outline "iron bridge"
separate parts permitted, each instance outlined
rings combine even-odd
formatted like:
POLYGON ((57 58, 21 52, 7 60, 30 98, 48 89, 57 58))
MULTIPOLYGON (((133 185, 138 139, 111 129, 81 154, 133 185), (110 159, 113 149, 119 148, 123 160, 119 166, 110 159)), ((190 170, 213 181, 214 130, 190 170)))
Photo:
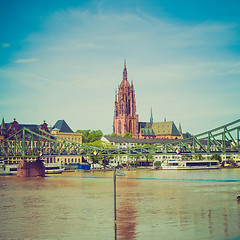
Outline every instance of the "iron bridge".
POLYGON ((188 139, 174 140, 169 143, 150 145, 141 145, 129 148, 118 148, 114 146, 110 148, 105 147, 101 148, 77 143, 52 135, 49 133, 39 129, 39 133, 34 132, 26 128, 23 128, 13 135, 5 139, 0 141, 0 156, 2 159, 21 158, 25 159, 32 158, 36 158, 40 156, 46 157, 59 156, 78 156, 109 155, 143 155, 192 154, 229 154, 234 153, 239 154, 240 152, 239 136, 240 128, 240 119, 237 120, 209 131, 196 135, 192 135, 188 139))

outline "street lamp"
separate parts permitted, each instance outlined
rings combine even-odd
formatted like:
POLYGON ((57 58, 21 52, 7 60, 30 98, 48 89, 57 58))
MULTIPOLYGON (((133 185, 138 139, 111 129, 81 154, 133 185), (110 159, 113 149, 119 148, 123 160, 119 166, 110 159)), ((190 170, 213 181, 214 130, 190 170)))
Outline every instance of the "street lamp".
POLYGON ((116 176, 126 176, 126 174, 122 171, 118 169, 117 170, 115 166, 114 168, 114 172, 113 176, 114 184, 114 222, 115 236, 115 240, 117 240, 117 221, 116 206, 116 176))

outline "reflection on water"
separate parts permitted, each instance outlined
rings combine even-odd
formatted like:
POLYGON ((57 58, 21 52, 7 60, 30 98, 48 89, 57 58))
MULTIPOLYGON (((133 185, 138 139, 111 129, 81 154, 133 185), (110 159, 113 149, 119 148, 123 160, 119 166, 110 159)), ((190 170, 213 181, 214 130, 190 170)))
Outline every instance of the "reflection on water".
MULTIPOLYGON (((211 239, 215 240, 234 239, 240 239, 240 202, 235 199, 240 192, 240 169, 226 169, 224 170, 202 171, 151 171, 143 170, 126 172, 128 177, 117 177, 117 227, 118 239, 136 239, 140 240, 147 239, 211 239)), ((0 212, 0 239, 114 239, 113 210, 113 172, 89 172, 87 173, 65 173, 61 175, 51 175, 50 177, 21 179, 14 176, 0 177, 0 212)))
POLYGON ((118 239, 136 239, 136 221, 137 215, 136 200, 136 196, 134 190, 137 186, 137 182, 135 181, 129 181, 125 179, 121 181, 119 181, 118 188, 118 199, 119 205, 118 203, 117 220, 117 227, 118 239))

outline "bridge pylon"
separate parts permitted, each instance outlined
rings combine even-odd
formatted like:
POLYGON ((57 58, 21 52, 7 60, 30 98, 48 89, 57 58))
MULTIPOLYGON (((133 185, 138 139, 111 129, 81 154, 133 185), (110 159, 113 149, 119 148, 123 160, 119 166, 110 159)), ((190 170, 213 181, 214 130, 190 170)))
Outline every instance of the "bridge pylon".
POLYGON ((17 177, 23 177, 21 178, 28 177, 45 177, 45 167, 43 163, 44 162, 39 159, 37 161, 33 162, 28 162, 24 160, 21 160, 17 168, 17 177))

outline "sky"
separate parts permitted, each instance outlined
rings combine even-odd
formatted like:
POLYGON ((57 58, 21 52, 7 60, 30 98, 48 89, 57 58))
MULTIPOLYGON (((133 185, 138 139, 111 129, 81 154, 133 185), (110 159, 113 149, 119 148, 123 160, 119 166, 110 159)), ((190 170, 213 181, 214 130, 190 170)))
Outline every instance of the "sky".
POLYGON ((107 0, 92 1, 82 0, 0 0, 0 113, 5 122, 12 122, 14 118, 21 124, 42 124, 44 120, 52 127, 57 120, 64 119, 73 130, 102 130, 104 134, 112 133, 114 110, 115 92, 122 80, 124 61, 126 59, 129 82, 133 81, 136 96, 137 112, 140 121, 149 121, 152 107, 154 122, 173 121, 177 127, 181 124, 183 132, 197 134, 239 119, 240 111, 240 0, 171 0, 123 0, 119 1, 107 0))

